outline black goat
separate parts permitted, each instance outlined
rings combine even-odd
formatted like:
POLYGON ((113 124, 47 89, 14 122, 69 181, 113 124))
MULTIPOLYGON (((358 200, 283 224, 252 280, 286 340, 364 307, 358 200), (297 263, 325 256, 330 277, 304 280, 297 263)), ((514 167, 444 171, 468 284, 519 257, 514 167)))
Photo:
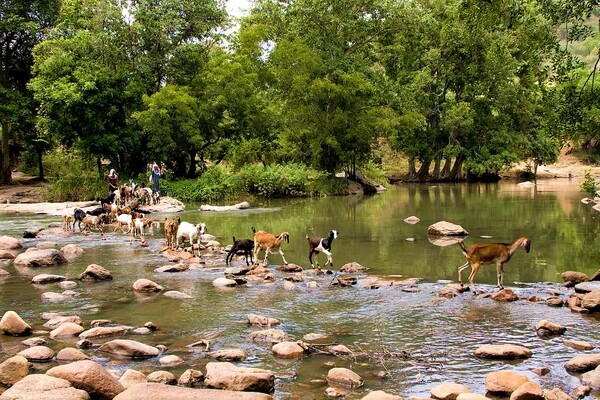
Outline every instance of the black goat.
POLYGON ((81 230, 81 223, 87 214, 82 209, 76 208, 74 211, 74 216, 73 231, 75 231, 75 224, 77 221, 80 232, 81 230))
MULTIPOLYGON (((313 259, 312 261, 313 254, 317 254, 322 252, 327 255, 327 261, 325 266, 329 265, 333 266, 331 248, 333 240, 337 238, 338 234, 337 230, 331 230, 328 236, 325 238, 316 237, 311 239, 307 234, 306 237, 308 241, 309 251, 309 259, 312 268, 314 268, 313 259)), ((319 267, 318 259, 317 261, 317 267, 319 267)))
POLYGON ((109 205, 113 203, 116 195, 115 192, 112 192, 108 197, 104 198, 96 198, 96 200, 100 202, 102 208, 106 208, 104 206, 105 204, 109 204, 109 205))
POLYGON ((107 210, 105 208, 101 207, 98 207, 94 209, 86 212, 86 214, 94 216, 99 216, 107 213, 107 210))
POLYGON ((239 252, 245 255, 246 262, 247 266, 253 263, 253 257, 252 253, 254 246, 254 241, 250 239, 245 239, 237 240, 233 236, 233 244, 226 258, 226 265, 230 265, 233 255, 239 252), (250 258, 250 264, 248 261, 248 255, 250 258))

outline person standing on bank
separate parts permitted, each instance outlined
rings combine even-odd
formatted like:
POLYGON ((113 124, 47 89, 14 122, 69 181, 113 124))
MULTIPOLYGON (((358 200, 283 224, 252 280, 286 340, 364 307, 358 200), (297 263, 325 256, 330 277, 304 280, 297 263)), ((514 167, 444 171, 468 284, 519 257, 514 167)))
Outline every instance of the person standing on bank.
POLYGON ((115 171, 114 169, 111 169, 108 176, 108 183, 109 195, 118 190, 118 176, 115 171))
POLYGON ((152 192, 155 193, 159 192, 160 182, 161 171, 159 166, 158 166, 156 162, 153 162, 151 173, 150 180, 152 184, 152 192))

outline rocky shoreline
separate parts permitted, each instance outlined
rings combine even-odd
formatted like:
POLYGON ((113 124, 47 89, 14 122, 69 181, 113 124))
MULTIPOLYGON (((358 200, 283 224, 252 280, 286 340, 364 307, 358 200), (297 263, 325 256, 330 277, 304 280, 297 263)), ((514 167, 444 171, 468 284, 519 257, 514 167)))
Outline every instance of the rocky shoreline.
MULTIPOLYGON (((174 354, 163 344, 147 345, 157 328, 150 320, 142 326, 127 326, 108 320, 85 320, 76 315, 44 313, 38 320, 26 321, 13 311, 7 310, 0 321, 0 329, 7 335, 29 337, 21 342, 21 350, 9 355, 0 365, 0 389, 5 390, 0 399, 58 398, 65 399, 266 399, 277 398, 276 383, 279 378, 275 372, 261 368, 241 367, 234 364, 253 356, 241 348, 212 349, 210 340, 202 340, 189 344, 189 349, 210 359, 203 370, 194 367, 194 361, 174 354), (121 373, 110 366, 106 360, 155 360, 157 369, 146 374, 131 368, 121 373), (54 351, 61 340, 78 338, 76 346, 54 351), (42 374, 31 366, 41 362, 57 364, 42 374), (189 367, 178 378, 168 369, 181 365, 189 367), (132 334, 149 338, 142 341, 128 339, 132 334)), ((175 274, 194 269, 222 269, 222 275, 212 281, 213 286, 230 290, 241 290, 259 285, 281 284, 283 291, 320 290, 358 286, 365 289, 393 287, 407 293, 422 291, 424 286, 418 278, 366 276, 364 267, 356 263, 345 264, 338 272, 312 269, 306 270, 295 264, 282 265, 275 268, 245 265, 243 257, 237 258, 232 267, 224 268, 226 251, 211 235, 204 235, 201 248, 182 251, 162 249, 161 254, 170 262, 154 271, 158 274, 175 274)), ((595 344, 579 340, 564 340, 564 344, 580 352, 562 366, 566 371, 580 375, 581 386, 567 395, 560 387, 544 387, 545 368, 534 369, 539 381, 502 366, 480 378, 488 396, 505 397, 513 400, 581 398, 600 388, 600 357, 595 344)), ((23 241, 8 237, 0 237, 0 246, 4 259, 12 259, 15 267, 31 270, 33 286, 56 282, 64 292, 43 292, 41 302, 64 303, 77 296, 78 282, 99 282, 114 280, 111 271, 97 264, 91 264, 75 278, 50 274, 35 274, 35 267, 59 265, 79 258, 85 251, 72 243, 59 249, 43 241, 22 252, 23 241)), ((246 341, 271 348, 272 357, 285 360, 324 355, 337 359, 354 359, 370 365, 374 372, 381 370, 373 360, 373 354, 366 354, 359 348, 328 342, 326 336, 310 334, 296 340, 278 326, 281 322, 269 316, 247 314, 248 334, 246 341)), ((530 296, 521 298, 511 289, 477 296, 499 302, 541 303, 549 307, 569 307, 573 312, 588 314, 600 311, 600 271, 592 276, 568 270, 562 275, 567 292, 551 291, 546 297, 530 296)), ((400 399, 398 395, 375 390, 369 391, 364 378, 350 368, 339 367, 332 363, 324 379, 328 386, 323 395, 329 398, 400 399)), ((526 359, 532 356, 531 349, 519 344, 482 344, 471 356, 483 360, 505 360, 526 359)), ((460 382, 447 382, 430 386, 430 398, 467 400, 486 398, 460 382)), ((129 289, 143 296, 163 296, 184 300, 190 295, 170 290, 144 277, 130 284, 129 289)), ((534 330, 539 337, 560 337, 567 329, 552 321, 539 320, 534 330)), ((466 295, 466 287, 450 283, 439 288, 431 295, 443 301, 466 295)), ((389 353, 388 357, 410 356, 389 353)))

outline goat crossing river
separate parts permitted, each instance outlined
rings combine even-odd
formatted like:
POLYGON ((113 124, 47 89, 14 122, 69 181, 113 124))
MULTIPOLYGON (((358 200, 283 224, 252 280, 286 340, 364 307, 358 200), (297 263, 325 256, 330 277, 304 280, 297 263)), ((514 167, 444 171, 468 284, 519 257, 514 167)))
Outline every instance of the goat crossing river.
MULTIPOLYGON (((595 231, 598 218, 592 209, 581 205, 578 184, 555 187, 552 182, 539 182, 534 189, 503 182, 496 184, 410 185, 393 187, 385 193, 373 196, 257 201, 254 209, 216 213, 193 211, 151 214, 144 216, 160 222, 160 229, 145 234, 145 241, 114 229, 80 233, 62 229, 62 216, 1 214, 0 233, 19 240, 25 249, 13 250, 19 259, 6 258, 1 262, 8 275, 0 278, 0 301, 5 310, 16 312, 53 353, 76 345, 82 332, 66 338, 56 336, 55 328, 44 327, 50 317, 64 317, 75 322, 60 329, 83 327, 93 347, 78 350, 120 378, 131 368, 153 380, 154 372, 167 370, 178 379, 189 369, 206 373, 214 367, 225 367, 219 360, 225 356, 234 367, 257 368, 273 372, 271 396, 275 399, 323 398, 338 373, 350 371, 360 376, 349 397, 360 399, 377 390, 403 397, 431 397, 431 391, 446 381, 463 385, 476 393, 486 393, 486 376, 501 370, 514 372, 548 390, 559 389, 568 393, 582 385, 581 375, 565 368, 580 351, 568 346, 569 341, 600 344, 598 314, 581 315, 566 306, 552 307, 546 304, 566 303, 575 289, 563 286, 561 274, 569 269, 591 277, 597 270, 590 233, 595 231), (427 226, 441 220, 458 222, 470 232, 464 246, 475 243, 509 243, 524 235, 532 240, 531 252, 513 251, 502 284, 521 300, 503 304, 489 297, 499 292, 497 268, 479 268, 476 284, 481 296, 453 289, 458 287, 457 267, 466 261, 460 245, 437 246, 428 241, 427 226), (532 354, 521 361, 490 360, 474 355, 478 348, 490 344, 523 346, 532 354), (147 358, 117 356, 104 350, 133 341, 152 348, 147 358), (567 328, 560 339, 539 338, 535 326, 544 320, 567 328), (181 247, 200 244, 200 255, 166 249, 166 236, 181 247), (51 264, 43 268, 26 264, 31 254, 45 254, 51 264), (184 235, 167 228, 166 220, 177 222, 177 217, 191 226, 184 235), (255 243, 239 245, 242 253, 227 255, 234 238, 255 243), (21 239, 23 231, 44 228, 35 239, 21 239), (294 359, 283 359, 279 352, 282 347, 296 350, 294 359), (257 245, 252 228, 272 237, 257 245), (541 378, 532 371, 541 365, 549 369, 548 378, 541 378), (197 226, 203 222, 208 228, 210 247, 197 226), (218 287, 212 283, 221 278, 235 286, 218 287), (421 218, 415 225, 403 222, 411 214, 421 218), (250 324, 257 319, 265 322, 261 327, 250 324), (164 366, 170 359, 181 359, 171 366, 164 366), (69 256, 67 263, 57 253, 69 256), (338 277, 348 285, 336 284, 338 277), (99 327, 89 332, 92 322, 99 327), (96 331, 108 334, 94 337, 96 331)), ((34 337, 1 335, 0 344, 6 353, 0 362, 26 349, 20 342, 34 337)), ((36 373, 59 366, 53 355, 46 364, 33 360, 36 373)))

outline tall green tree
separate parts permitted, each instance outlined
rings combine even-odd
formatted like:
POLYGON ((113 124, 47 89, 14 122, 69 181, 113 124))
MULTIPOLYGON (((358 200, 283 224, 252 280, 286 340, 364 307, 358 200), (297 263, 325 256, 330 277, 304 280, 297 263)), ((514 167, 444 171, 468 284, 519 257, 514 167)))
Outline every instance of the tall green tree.
MULTIPOLYGON (((555 44, 553 26, 547 19, 539 18, 539 8, 531 1, 498 1, 490 2, 443 0, 419 0, 411 3, 409 22, 388 48, 388 59, 396 60, 394 64, 387 63, 389 72, 402 84, 410 87, 414 97, 413 106, 399 111, 408 115, 421 114, 426 122, 425 134, 419 137, 426 138, 428 146, 409 145, 413 160, 418 159, 422 164, 417 172, 411 165, 410 172, 418 179, 457 179, 464 168, 473 175, 497 174, 503 167, 524 157, 522 149, 534 135, 537 124, 542 95, 541 91, 547 76, 544 62, 552 53, 555 44)), ((408 145, 405 139, 396 142, 403 150, 408 145)))
POLYGON ((387 39, 397 24, 399 4, 392 1, 365 1, 361 0, 320 2, 312 0, 302 0, 289 3, 261 1, 242 27, 264 26, 268 28, 264 34, 262 57, 266 58, 273 77, 274 94, 282 104, 282 131, 279 139, 287 160, 305 162, 331 172, 342 166, 350 166, 367 157, 377 136, 386 134, 385 130, 392 124, 393 114, 386 104, 384 69, 376 67, 377 53, 381 42, 387 39))
POLYGON ((32 48, 44 39, 47 31, 55 22, 60 4, 59 0, 3 0, 0 4, 0 126, 2 138, 0 144, 0 184, 11 183, 11 146, 19 137, 23 138, 32 136, 35 113, 35 104, 30 93, 27 89, 27 84, 31 77, 31 67, 33 63, 32 48))

